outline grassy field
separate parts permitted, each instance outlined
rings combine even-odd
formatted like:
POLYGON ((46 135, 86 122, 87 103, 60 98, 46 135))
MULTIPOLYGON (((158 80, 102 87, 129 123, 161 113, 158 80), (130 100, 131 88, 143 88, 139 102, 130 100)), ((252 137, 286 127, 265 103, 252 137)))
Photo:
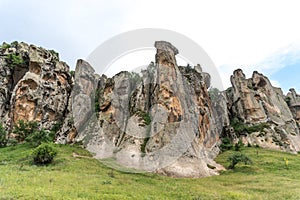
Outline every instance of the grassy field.
MULTIPOLYGON (((32 150, 24 144, 14 147, 9 147, 0 149, 0 200, 15 199, 85 199, 193 199, 197 200, 208 199, 253 199, 257 200, 274 199, 278 200, 285 199, 300 199, 300 162, 299 155, 293 155, 275 151, 266 150, 258 148, 245 148, 241 151, 253 160, 253 165, 247 166, 238 164, 234 170, 227 171, 218 176, 211 177, 200 179, 175 179, 147 173, 143 174, 136 174, 124 173, 113 170, 106 167, 98 161, 91 158, 88 152, 76 146, 70 146, 56 145, 59 152, 53 164, 46 166, 36 166, 31 164, 28 156, 32 150), (289 163, 287 168, 285 164, 284 158, 288 159, 289 163), (83 156, 79 158, 74 157, 73 153, 83 156)), ((218 156, 217 161, 225 166, 229 165, 226 160, 228 156, 235 152, 228 151, 218 156)))

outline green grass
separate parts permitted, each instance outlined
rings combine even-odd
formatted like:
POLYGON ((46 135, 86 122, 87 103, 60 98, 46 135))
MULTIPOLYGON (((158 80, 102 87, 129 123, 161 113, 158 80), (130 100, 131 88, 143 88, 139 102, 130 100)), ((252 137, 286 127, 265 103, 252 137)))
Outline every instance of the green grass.
MULTIPOLYGON (((32 150, 28 145, 24 144, 14 147, 0 148, 0 199, 73 199, 189 199, 253 199, 257 200, 274 199, 300 199, 300 162, 299 155, 293 155, 281 152, 266 150, 258 148, 243 148, 242 152, 250 157, 253 161, 253 165, 246 165, 238 164, 234 170, 224 172, 219 176, 197 179, 176 179, 147 173, 141 174, 133 174, 115 171, 107 167, 100 162, 91 158, 91 154, 77 146, 57 145, 58 155, 55 159, 53 164, 46 166, 37 166, 33 165, 31 160, 28 156, 32 150), (289 159, 289 165, 286 169, 284 158, 289 159), (82 157, 73 157, 73 152, 81 156, 82 157)), ((227 158, 235 152, 233 151, 226 151, 219 156, 216 160, 225 166, 228 166, 227 158)))

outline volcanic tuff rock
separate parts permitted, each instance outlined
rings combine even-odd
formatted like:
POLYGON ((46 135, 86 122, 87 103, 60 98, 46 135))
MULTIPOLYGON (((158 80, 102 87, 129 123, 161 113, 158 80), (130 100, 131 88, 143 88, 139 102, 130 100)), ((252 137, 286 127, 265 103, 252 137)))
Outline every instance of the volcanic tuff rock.
MULTIPOLYGON (((151 63, 146 70, 142 70, 142 77, 135 73, 121 72, 110 79, 105 76, 98 78, 89 64, 81 61, 77 64, 75 88, 81 91, 73 99, 88 99, 96 86, 96 113, 93 113, 93 106, 87 103, 76 121, 79 131, 76 139, 83 142, 89 150, 95 154, 97 158, 108 158, 112 157, 120 164, 132 168, 160 173, 178 177, 201 177, 216 174, 216 170, 209 169, 208 165, 221 169, 212 159, 218 154, 217 144, 219 140, 219 130, 222 125, 218 125, 214 122, 212 108, 206 83, 209 79, 209 75, 195 70, 195 69, 177 66, 175 56, 179 51, 168 42, 161 41, 154 44, 157 49, 156 58, 156 63, 151 63)), ((81 105, 81 100, 73 102, 73 112, 76 105, 81 105)), ((89 102, 93 103, 92 98, 89 102)))
POLYGON ((267 77, 255 71, 250 79, 247 80, 241 69, 239 69, 234 71, 234 73, 231 77, 233 88, 227 90, 232 119, 240 121, 240 127, 243 123, 250 126, 254 126, 263 123, 267 123, 263 130, 254 131, 248 134, 246 133, 242 136, 243 142, 257 145, 268 148, 280 149, 284 149, 289 151, 296 152, 300 150, 299 141, 300 141, 299 130, 292 114, 285 100, 285 98, 280 88, 273 87, 267 77))
POLYGON ((69 102, 69 98, 72 87, 72 79, 70 74, 68 65, 66 63, 59 61, 58 54, 53 51, 49 51, 42 48, 27 44, 14 42, 10 45, 5 43, 1 46, 0 51, 0 123, 4 124, 7 130, 11 130, 12 126, 20 120, 27 121, 35 121, 39 122, 40 126, 46 129, 51 129, 53 125, 64 120, 69 102))
POLYGON ((298 127, 300 126, 300 95, 297 94, 295 89, 290 89, 290 90, 287 95, 285 99, 293 115, 293 116, 297 123, 298 127))
POLYGON ((242 140, 244 144, 257 145, 267 148, 279 149, 291 152, 296 152, 300 150, 299 126, 300 122, 300 96, 292 89, 285 97, 280 88, 273 87, 267 77, 255 71, 251 79, 247 79, 241 70, 236 70, 231 78, 232 87, 222 92, 215 88, 210 88, 210 75, 202 71, 201 66, 189 67, 177 66, 175 55, 179 52, 172 44, 164 41, 159 41, 154 43, 157 50, 155 63, 151 64, 139 74, 132 72, 120 72, 111 78, 97 75, 91 65, 83 60, 78 60, 74 78, 70 74, 68 66, 63 62, 59 61, 58 54, 40 47, 15 42, 10 45, 4 43, 0 48, 0 122, 9 132, 19 120, 39 122, 40 126, 46 129, 50 129, 56 124, 61 122, 61 126, 57 136, 57 143, 69 143, 80 142, 99 159, 107 158, 106 162, 115 166, 119 164, 125 167, 149 171, 176 177, 200 177, 214 175, 223 167, 216 164, 213 160, 218 153, 222 137, 228 137, 235 142, 242 140))

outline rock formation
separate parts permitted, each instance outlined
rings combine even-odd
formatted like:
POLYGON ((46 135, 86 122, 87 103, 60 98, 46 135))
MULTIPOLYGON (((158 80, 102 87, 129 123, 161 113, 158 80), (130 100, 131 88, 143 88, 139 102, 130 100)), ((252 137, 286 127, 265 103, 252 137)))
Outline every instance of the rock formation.
POLYGON ((35 121, 39 122, 40 126, 46 129, 51 129, 53 125, 64 120, 67 113, 67 108, 69 103, 69 99, 72 87, 72 79, 70 74, 68 65, 66 63, 59 61, 58 54, 53 51, 49 51, 42 48, 27 44, 14 42, 10 45, 4 43, 0 49, 0 80, 1 84, 0 89, 0 121, 9 131, 19 120, 28 121, 35 121))
POLYGON ((248 126, 253 128, 248 131, 243 131, 244 137, 243 136, 244 143, 248 143, 252 145, 258 145, 267 148, 282 149, 293 152, 297 152, 300 148, 299 143, 299 131, 294 118, 285 100, 285 98, 280 88, 273 87, 267 77, 255 71, 251 79, 247 79, 240 68, 234 71, 234 73, 231 77, 231 81, 233 86, 231 89, 227 90, 229 106, 231 111, 231 119, 239 121, 239 123, 235 126, 248 126), (266 127, 263 127, 259 130, 258 124, 261 124, 264 123, 266 127), (253 130, 255 126, 258 130, 253 130))
POLYGON ((267 77, 255 71, 252 78, 247 79, 240 69, 236 70, 231 77, 232 87, 223 92, 215 88, 210 88, 211 77, 198 65, 193 68, 189 66, 183 67, 177 65, 175 56, 179 51, 171 44, 164 41, 158 41, 154 44, 157 50, 155 60, 139 74, 132 72, 121 72, 110 78, 103 75, 97 75, 91 65, 83 60, 78 60, 74 76, 70 75, 69 68, 65 63, 60 61, 56 52, 23 43, 3 44, 0 48, 0 122, 10 132, 15 124, 20 120, 39 122, 40 128, 50 129, 56 124, 61 123, 57 136, 57 143, 81 143, 99 159, 109 165, 118 166, 122 168, 149 171, 176 177, 203 177, 217 174, 223 167, 214 162, 214 158, 219 152, 219 146, 223 137, 228 137, 234 142, 240 140, 246 145, 258 145, 262 147, 282 150, 290 152, 298 152, 300 148, 299 126, 300 122, 300 96, 292 89, 285 97, 280 88, 273 87, 267 77))
POLYGON ((300 129, 300 95, 296 93, 296 90, 294 89, 290 89, 290 90, 285 99, 285 100, 289 107, 295 120, 296 120, 298 126, 300 129))
POLYGON ((217 143, 219 142, 219 130, 221 126, 217 126, 213 118, 212 106, 208 92, 209 75, 191 68, 177 66, 175 56, 179 51, 168 42, 160 41, 154 44, 157 49, 156 62, 149 65, 147 69, 142 71, 142 75, 126 72, 121 72, 110 79, 104 76, 98 78, 88 63, 80 61, 77 65, 76 72, 76 80, 73 101, 73 113, 78 106, 85 111, 79 110, 80 114, 75 119, 76 126, 79 131, 76 140, 81 141, 86 145, 87 149, 94 153, 97 158, 114 158, 117 163, 130 168, 134 168, 139 170, 154 171, 158 173, 179 177, 201 177, 215 174, 220 167, 212 160, 218 153, 217 143), (94 91, 96 91, 96 110, 93 114, 93 99, 89 98, 94 91), (211 169, 207 166, 215 166, 216 170, 211 169), (80 102, 87 102, 84 108, 80 102), (76 100, 81 98, 85 100, 76 100))

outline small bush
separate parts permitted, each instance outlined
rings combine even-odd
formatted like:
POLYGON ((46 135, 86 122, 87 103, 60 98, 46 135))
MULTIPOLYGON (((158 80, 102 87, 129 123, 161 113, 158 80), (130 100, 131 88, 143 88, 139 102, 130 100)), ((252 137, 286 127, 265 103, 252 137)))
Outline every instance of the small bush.
POLYGON ((2 147, 6 147, 8 142, 8 136, 6 131, 0 123, 0 148, 2 147))
POLYGON ((138 112, 137 110, 137 115, 143 119, 145 125, 150 125, 151 123, 151 118, 150 114, 140 110, 138 112))
POLYGON ((21 142, 23 141, 31 134, 37 131, 39 131, 38 128, 38 123, 34 121, 26 122, 25 122, 22 120, 21 120, 16 124, 14 125, 13 132, 14 133, 17 135, 16 138, 19 141, 17 142, 21 142))
POLYGON ((70 74, 72 77, 75 77, 75 72, 76 71, 72 70, 71 69, 70 74))
POLYGON ((25 141, 29 143, 31 146, 36 147, 43 143, 53 142, 55 134, 54 135, 52 131, 45 130, 44 129, 40 130, 37 130, 35 131, 27 137, 26 136, 25 141))
POLYGON ((17 42, 19 41, 14 41, 10 44, 12 45, 10 46, 17 47, 19 43, 17 42))
POLYGON ((229 150, 233 148, 233 145, 230 139, 231 138, 226 137, 221 139, 222 143, 220 146, 221 151, 223 152, 227 150, 229 150))
POLYGON ((4 43, 0 48, 3 49, 7 49, 11 47, 11 45, 6 43, 4 43))
POLYGON ((270 125, 266 123, 262 123, 250 126, 240 121, 236 118, 235 118, 231 120, 231 125, 234 129, 235 133, 241 134, 244 133, 263 132, 264 128, 270 128, 270 125))
POLYGON ((53 134, 55 134, 60 130, 63 125, 63 123, 61 122, 57 122, 52 126, 51 131, 55 133, 53 134))
POLYGON ((18 144, 18 140, 14 138, 9 138, 8 143, 9 146, 16 146, 18 144))
POLYGON ((57 151, 51 144, 47 143, 43 143, 36 148, 35 148, 32 154, 34 163, 37 164, 41 165, 50 164, 53 160, 56 155, 57 155, 57 151))
POLYGON ((286 102, 288 106, 291 106, 291 98, 290 97, 286 97, 285 99, 285 103, 286 102))
POLYGON ((234 150, 236 151, 240 151, 241 149, 244 145, 242 141, 240 140, 239 139, 238 144, 237 142, 234 146, 234 150))
POLYGON ((248 164, 252 164, 252 163, 251 159, 247 156, 241 153, 234 153, 234 154, 229 157, 228 157, 227 161, 231 162, 230 163, 229 167, 227 168, 232 169, 234 169, 237 164, 242 162, 246 165, 248 164))
POLYGON ((51 54, 59 59, 59 53, 53 50, 49 50, 49 51, 51 54))
POLYGON ((25 62, 22 57, 16 54, 8 54, 5 58, 5 60, 10 68, 13 68, 17 66, 24 65, 25 63, 25 62))

